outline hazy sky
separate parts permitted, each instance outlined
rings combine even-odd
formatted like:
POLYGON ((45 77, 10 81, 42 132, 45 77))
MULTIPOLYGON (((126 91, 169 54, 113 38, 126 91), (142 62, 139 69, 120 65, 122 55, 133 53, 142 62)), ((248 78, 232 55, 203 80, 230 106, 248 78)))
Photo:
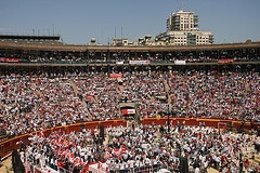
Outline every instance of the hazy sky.
POLYGON ((255 41, 260 40, 260 0, 0 0, 0 34, 38 34, 38 30, 41 34, 48 35, 53 33, 53 26, 56 33, 60 34, 65 42, 70 43, 88 43, 92 37, 96 38, 98 42, 106 43, 115 36, 115 30, 118 38, 121 38, 121 27, 123 37, 129 38, 132 41, 147 34, 154 36, 166 30, 166 20, 170 13, 178 10, 181 8, 186 11, 188 10, 196 12, 199 16, 199 26, 201 30, 208 30, 214 33, 216 43, 229 42, 243 42, 247 39, 251 39, 255 41))

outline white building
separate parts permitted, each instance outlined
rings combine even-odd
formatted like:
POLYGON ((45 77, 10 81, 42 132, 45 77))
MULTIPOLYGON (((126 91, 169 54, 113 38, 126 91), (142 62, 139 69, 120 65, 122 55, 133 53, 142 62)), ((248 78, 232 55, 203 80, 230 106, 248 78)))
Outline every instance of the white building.
POLYGON ((180 31, 167 31, 169 32, 165 32, 160 34, 156 36, 156 42, 164 42, 166 46, 167 45, 187 45, 187 36, 186 32, 180 31))
POLYGON ((191 12, 177 11, 179 12, 173 13, 168 17, 166 28, 167 26, 167 31, 156 36, 156 42, 160 45, 161 45, 163 41, 164 45, 174 45, 178 46, 187 45, 205 45, 212 44, 214 41, 214 37, 212 33, 207 31, 200 31, 198 27, 198 17, 195 13, 191 12))
POLYGON ((129 42, 127 38, 115 38, 112 40, 112 44, 110 45, 115 46, 128 46, 129 42))
POLYGON ((168 17, 167 22, 167 31, 189 31, 196 30, 198 27, 198 16, 193 13, 195 12, 189 12, 179 11, 175 13, 173 13, 168 17))
POLYGON ((190 45, 205 45, 212 44, 214 41, 214 37, 212 33, 207 31, 191 31, 187 33, 188 37, 187 35, 187 44, 190 45))
POLYGON ((146 35, 143 37, 138 39, 138 45, 143 45, 150 46, 154 45, 154 40, 153 40, 151 35, 146 35))

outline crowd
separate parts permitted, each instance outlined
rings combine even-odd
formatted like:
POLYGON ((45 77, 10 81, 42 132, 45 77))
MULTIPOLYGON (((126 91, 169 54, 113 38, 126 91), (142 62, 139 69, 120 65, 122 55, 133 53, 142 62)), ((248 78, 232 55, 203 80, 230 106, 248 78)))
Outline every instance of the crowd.
POLYGON ((88 112, 91 117, 92 120, 97 120, 116 119, 121 117, 120 112, 120 110, 118 106, 119 102, 120 94, 121 93, 118 82, 116 79, 111 79, 108 75, 100 73, 101 74, 90 74, 83 78, 75 80, 75 84, 77 92, 77 95, 79 95, 86 105, 88 112))
POLYGON ((4 50, 0 50, 0 58, 18 58, 20 63, 73 63, 90 63, 88 64, 97 63, 110 63, 114 64, 120 62, 129 63, 129 61, 143 61, 147 60, 152 63, 170 62, 173 63, 177 60, 185 61, 190 63, 203 62, 217 62, 223 60, 242 61, 260 61, 260 54, 259 49, 250 49, 232 50, 202 51, 197 52, 187 51, 161 52, 100 52, 96 52, 92 51, 86 52, 66 52, 50 51, 33 53, 29 51, 17 52, 8 51, 4 50))
POLYGON ((161 95, 166 96, 165 85, 166 77, 163 73, 159 72, 155 72, 149 73, 148 71, 144 71, 142 72, 129 74, 131 73, 125 73, 124 76, 124 91, 123 96, 136 103, 141 106, 138 107, 141 117, 153 117, 157 115, 162 112, 165 112, 167 109, 167 100, 162 101, 156 97, 161 95))
POLYGON ((225 71, 227 72, 213 71, 192 71, 180 72, 168 76, 168 83, 170 87, 170 94, 172 98, 172 109, 176 114, 185 116, 194 115, 197 117, 212 117, 236 119, 259 121, 260 109, 259 110, 260 104, 259 96, 260 87, 259 72, 253 70, 253 71, 236 72, 225 71))
POLYGON ((170 133, 166 133, 162 126, 149 125, 145 126, 136 126, 107 128, 106 140, 100 140, 99 132, 97 129, 87 130, 85 129, 80 132, 74 132, 67 134, 60 132, 54 132, 47 137, 41 136, 32 136, 30 144, 22 154, 22 160, 43 169, 47 166, 55 170, 59 170, 73 172, 87 172, 90 164, 97 163, 106 164, 106 172, 115 172, 121 170, 127 172, 142 167, 147 169, 153 166, 156 170, 165 169, 171 172, 175 172, 184 169, 194 172, 204 172, 207 168, 212 167, 224 173, 230 172, 235 173, 242 171, 247 172, 259 172, 260 168, 258 164, 251 162, 247 156, 247 153, 255 153, 254 144, 260 143, 260 137, 255 135, 240 134, 224 131, 220 131, 216 129, 202 126, 196 127, 178 126, 172 127, 170 133))
POLYGON ((89 114, 86 107, 75 93, 71 84, 71 80, 65 77, 55 77, 51 78, 46 74, 42 74, 38 76, 22 76, 13 74, 0 79, 0 87, 1 105, 0 103, 1 126, 8 131, 9 134, 12 135, 54 127, 60 125, 72 124, 81 121, 89 121, 89 114))
POLYGON ((16 73, 0 75, 0 124, 1 130, 5 129, 9 135, 15 135, 62 125, 66 125, 86 121, 113 119, 122 118, 119 105, 125 97, 128 102, 136 102, 136 113, 143 117, 155 117, 159 115, 171 114, 173 116, 199 117, 246 120, 255 121, 260 121, 260 93, 259 72, 254 68, 250 70, 234 70, 220 71, 214 70, 197 70, 159 71, 144 71, 126 72, 122 74, 121 84, 117 79, 112 78, 106 73, 102 72, 54 73, 49 74, 45 72, 34 74, 22 74, 16 73))

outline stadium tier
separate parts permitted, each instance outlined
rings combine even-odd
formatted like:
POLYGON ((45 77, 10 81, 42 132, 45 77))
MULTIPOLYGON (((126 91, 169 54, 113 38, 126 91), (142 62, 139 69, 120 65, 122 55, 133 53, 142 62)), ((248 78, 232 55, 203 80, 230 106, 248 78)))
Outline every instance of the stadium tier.
MULTIPOLYGON (((2 157, 15 148, 20 147, 20 143, 30 145, 20 153, 27 164, 26 169, 49 169, 61 172, 87 172, 91 169, 101 171, 124 172, 158 172, 166 167, 170 172, 180 171, 187 161, 188 169, 194 171, 198 169, 205 171, 209 165, 219 170, 228 170, 233 168, 235 172, 240 170, 241 155, 246 153, 247 149, 254 150, 254 143, 259 153, 260 140, 258 134, 260 118, 260 42, 201 46, 167 47, 123 47, 70 45, 32 44, 9 42, 0 42, 0 130, 1 134, 0 155, 2 157), (101 138, 101 124, 107 128, 107 134, 101 138), (130 125, 126 123, 133 120, 141 126, 130 125), (242 132, 251 132, 252 134, 237 133, 231 130, 242 132)), ((242 169, 256 169, 260 168, 250 164, 242 169)), ((243 164, 247 165, 248 160, 244 157, 243 164)))
POLYGON ((66 64, 67 66, 80 65, 102 64, 115 65, 119 66, 120 65, 175 65, 204 64, 227 64, 234 63, 232 64, 247 63, 259 63, 260 57, 260 42, 229 44, 221 44, 202 46, 184 46, 180 47, 176 46, 125 46, 121 47, 107 46, 68 45, 59 45, 45 44, 41 45, 37 44, 32 44, 9 42, 0 42, 0 63, 22 63, 23 65, 40 63, 51 64, 66 64))

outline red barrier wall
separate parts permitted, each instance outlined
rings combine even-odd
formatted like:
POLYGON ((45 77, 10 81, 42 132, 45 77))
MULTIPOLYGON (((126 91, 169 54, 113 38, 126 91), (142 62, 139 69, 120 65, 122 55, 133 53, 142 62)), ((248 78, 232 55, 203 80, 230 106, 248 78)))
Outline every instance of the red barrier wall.
MULTIPOLYGON (((43 131, 44 135, 49 135, 51 132, 56 131, 64 131, 67 133, 69 133, 73 131, 81 131, 79 130, 83 128, 90 129, 97 128, 101 125, 103 125, 105 127, 110 127, 119 126, 121 125, 126 126, 126 122, 123 120, 109 120, 105 121, 96 121, 79 123, 71 125, 54 127, 54 128, 47 129, 43 131)), ((16 149, 20 147, 20 142, 22 141, 26 143, 30 143, 29 142, 28 138, 33 135, 38 134, 40 134, 41 131, 37 131, 35 132, 34 132, 18 136, 7 140, 0 143, 0 156, 1 158, 9 154, 14 149, 16 149)))
MULTIPOLYGON (((89 129, 98 128, 101 124, 105 127, 111 127, 118 126, 123 125, 121 126, 126 126, 126 121, 122 120, 109 120, 105 121, 96 121, 79 123, 71 125, 65 126, 60 126, 49 129, 42 131, 45 135, 49 135, 51 132, 56 131, 64 131, 67 133, 74 131, 79 131, 83 128, 89 129)), ((241 124, 241 121, 226 120, 216 119, 205 119, 185 118, 170 118, 171 125, 183 124, 186 125, 200 125, 200 123, 205 123, 206 127, 207 126, 218 128, 218 127, 222 128, 226 126, 227 124, 231 124, 233 128, 240 128, 241 124)), ((33 135, 41 133, 38 131, 18 136, 7 140, 0 143, 0 156, 3 157, 9 154, 14 149, 16 149, 20 147, 19 142, 24 141, 22 142, 28 143, 30 143, 29 142, 28 138, 33 135)), ((166 125, 168 120, 167 118, 147 118, 141 120, 142 124, 166 125)), ((245 122, 244 127, 244 128, 248 129, 252 129, 252 128, 256 129, 260 128, 260 124, 258 123, 245 122)))
MULTIPOLYGON (((178 125, 178 124, 182 125, 186 125, 190 126, 192 125, 197 126, 201 124, 205 124, 205 126, 213 127, 218 128, 223 128, 228 126, 232 126, 232 128, 238 129, 241 127, 242 123, 242 121, 232 120, 214 119, 193 118, 170 118, 170 124, 173 125, 178 125)), ((166 118, 147 118, 142 120, 142 124, 147 124, 166 125, 168 121, 168 119, 166 118)), ((260 124, 258 123, 252 123, 248 121, 245 121, 244 126, 245 129, 256 129, 260 128, 260 124)))

